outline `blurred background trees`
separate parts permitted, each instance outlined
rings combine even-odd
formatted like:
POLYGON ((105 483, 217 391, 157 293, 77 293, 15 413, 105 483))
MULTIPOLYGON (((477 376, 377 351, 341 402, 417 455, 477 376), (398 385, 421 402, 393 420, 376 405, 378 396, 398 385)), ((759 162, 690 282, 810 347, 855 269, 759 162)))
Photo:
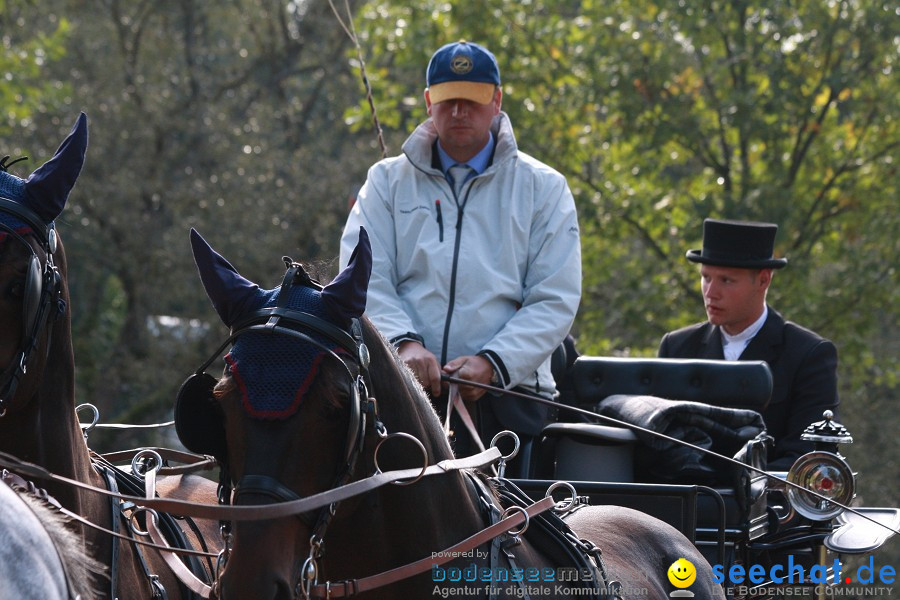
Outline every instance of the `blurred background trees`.
MULTIPOLYGON (((846 453, 862 474, 861 493, 867 503, 895 503, 900 471, 900 444, 897 440, 898 274, 897 150, 900 91, 896 77, 900 16, 894 3, 863 0, 796 2, 648 0, 418 0, 356 2, 336 6, 352 11, 390 155, 425 116, 422 92, 426 62, 438 45, 464 37, 493 49, 503 69, 504 109, 510 114, 521 148, 566 174, 579 206, 584 254, 584 296, 574 331, 582 353, 652 356, 662 332, 704 319, 696 271, 683 254, 700 245, 703 217, 766 220, 780 225, 776 252, 791 262, 775 279, 769 302, 788 317, 832 339, 839 348, 843 420, 859 442, 846 453)), ((187 230, 194 226, 252 279, 276 285, 283 254, 320 264, 323 277, 334 274, 339 237, 350 199, 381 152, 374 133, 354 47, 323 0, 124 1, 116 0, 0 0, 0 152, 33 158, 12 168, 21 177, 48 158, 81 109, 91 117, 88 163, 59 226, 70 257, 79 399, 100 406, 104 421, 146 422, 169 419, 176 388, 224 334, 198 283, 190 255, 187 230)), ((116 438, 95 441, 117 447, 153 440, 116 438)))

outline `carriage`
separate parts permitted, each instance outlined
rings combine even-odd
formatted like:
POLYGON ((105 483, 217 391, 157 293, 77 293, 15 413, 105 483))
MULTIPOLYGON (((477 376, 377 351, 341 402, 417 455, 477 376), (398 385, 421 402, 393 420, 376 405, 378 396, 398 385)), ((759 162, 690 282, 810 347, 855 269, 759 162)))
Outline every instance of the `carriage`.
MULTIPOLYGON (((848 566, 877 551, 900 527, 900 509, 857 506, 845 511, 855 496, 855 474, 839 450, 854 439, 826 410, 821 421, 809 425, 802 438, 815 444, 815 451, 798 458, 789 471, 766 471, 766 453, 770 440, 764 431, 745 440, 735 455, 744 467, 709 458, 705 469, 702 456, 686 457, 683 453, 667 461, 665 455, 678 449, 674 442, 653 443, 653 434, 634 430, 638 421, 622 422, 601 417, 564 418, 544 429, 529 479, 515 482, 524 489, 539 494, 548 481, 567 480, 590 502, 619 504, 645 511, 675 526, 694 542, 717 571, 718 579, 736 597, 768 597, 786 594, 777 590, 800 582, 821 597, 828 585, 866 582, 848 566), (798 491, 786 482, 799 484, 824 495, 815 496, 798 491), (699 458, 702 467, 679 473, 676 464, 696 464, 699 458), (804 566, 793 578, 788 576, 788 564, 804 566), (747 571, 755 566, 758 573, 751 578, 747 571)), ((576 407, 603 414, 604 399, 621 395, 631 400, 653 401, 655 431, 705 439, 704 418, 697 418, 697 411, 718 417, 716 428, 732 410, 761 410, 771 395, 772 377, 766 362, 584 356, 577 359, 570 371, 576 407)))
POLYGON ((219 501, 205 478, 157 499, 155 474, 166 462, 158 452, 152 466, 131 460, 132 469, 120 469, 87 450, 74 411, 65 257, 52 224, 77 177, 87 142, 84 115, 58 153, 64 157, 41 175, 62 171, 58 186, 35 186, 32 208, 4 199, 0 212, 14 218, 2 226, 10 243, 4 261, 15 293, 2 311, 6 357, 0 407, 3 451, 42 462, 32 466, 3 453, 2 466, 47 479, 63 505, 103 532, 85 530, 81 538, 114 573, 104 590, 110 596, 160 598, 159 589, 180 590, 180 597, 257 598, 329 597, 412 598, 480 593, 482 597, 703 597, 774 595, 780 557, 786 556, 821 582, 845 575, 830 556, 874 552, 899 528, 897 509, 850 509, 855 476, 836 449, 851 436, 826 416, 807 433, 820 447, 784 474, 766 472, 764 434, 744 440, 737 458, 705 456, 715 468, 693 459, 700 473, 727 473, 726 479, 690 483, 685 472, 668 482, 638 481, 642 443, 665 434, 598 414, 607 395, 683 400, 722 410, 759 407, 771 391, 771 376, 764 364, 580 357, 573 368, 574 408, 581 408, 582 421, 561 420, 544 430, 529 479, 510 481, 471 474, 506 459, 496 447, 468 459, 455 459, 427 399, 363 313, 372 257, 363 236, 352 264, 326 287, 312 281, 299 264, 288 260, 282 286, 260 292, 195 232, 190 235, 202 282, 231 335, 183 386, 175 405, 177 432, 187 448, 220 464, 219 501), (207 534, 213 555, 221 547, 213 585, 184 580, 187 561, 172 561, 158 527, 167 514, 223 521, 223 539, 207 534), (153 549, 140 549, 135 539, 119 547, 109 541, 126 506, 130 533, 152 537, 153 549), (205 372, 229 346, 247 360, 240 370, 231 361, 221 382, 205 372), (256 377, 275 388, 274 398, 248 390, 247 381, 256 377), (144 479, 146 496, 141 498, 119 472, 144 479), (682 561, 691 565, 692 577, 686 585, 677 584, 682 561), (556 587, 541 585, 572 573, 578 579, 556 587), (501 589, 493 578, 520 575, 501 589), (755 586, 731 587, 740 575, 755 586), (407 459, 421 455, 423 462, 410 468, 407 459), (132 587, 116 585, 115 572, 132 587), (53 205, 40 205, 49 191, 53 205))

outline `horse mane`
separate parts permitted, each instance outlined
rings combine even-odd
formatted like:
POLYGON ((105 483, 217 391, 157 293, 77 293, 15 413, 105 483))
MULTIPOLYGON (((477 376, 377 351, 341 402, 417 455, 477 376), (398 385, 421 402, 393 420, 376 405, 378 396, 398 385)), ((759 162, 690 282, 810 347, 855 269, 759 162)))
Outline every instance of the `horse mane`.
POLYGON ((43 499, 19 490, 18 495, 35 514, 44 526, 54 545, 64 568, 66 579, 76 598, 94 598, 99 596, 99 591, 93 587, 92 580, 95 576, 107 576, 106 566, 91 556, 86 550, 79 535, 70 528, 71 521, 43 499))
POLYGON ((394 348, 365 315, 362 320, 363 328, 363 336, 370 355, 369 374, 372 388, 369 393, 379 401, 379 411, 396 417, 399 423, 419 423, 424 430, 424 439, 420 440, 426 447, 435 462, 441 460, 452 458, 453 454, 434 408, 418 381, 401 359, 394 348))

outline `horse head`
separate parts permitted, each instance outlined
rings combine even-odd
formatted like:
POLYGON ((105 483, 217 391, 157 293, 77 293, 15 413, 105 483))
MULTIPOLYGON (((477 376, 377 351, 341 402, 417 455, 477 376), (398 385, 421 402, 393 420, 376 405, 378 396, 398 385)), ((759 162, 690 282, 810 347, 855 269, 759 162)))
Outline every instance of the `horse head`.
MULTIPOLYGON (((266 290, 243 277, 194 230, 190 237, 196 263, 207 294, 222 320, 232 331, 224 376, 217 382, 202 369, 187 381, 180 392, 176 408, 176 431, 187 448, 219 457, 234 488, 234 504, 257 504, 289 500, 327 489, 343 476, 359 445, 359 376, 364 364, 358 320, 363 315, 372 253, 364 237, 351 263, 329 286, 319 286, 299 264, 286 259, 287 267, 281 286, 266 290)), ((276 522, 238 523, 234 531, 234 549, 223 577, 226 589, 230 580, 262 592, 271 586, 279 587, 263 597, 291 597, 292 572, 298 570, 313 523, 308 519, 287 519, 276 522), (269 565, 277 576, 270 578, 248 558, 271 552, 265 549, 274 534, 279 552, 291 558, 269 565)))
MULTIPOLYGON (((192 451, 215 455, 223 465, 223 479, 228 490, 222 500, 239 505, 266 504, 311 496, 374 473, 374 448, 384 432, 373 425, 377 422, 424 440, 429 462, 453 456, 431 408, 407 370, 402 370, 386 342, 363 314, 372 262, 367 234, 361 229, 359 243, 346 268, 330 284, 322 286, 309 277, 301 265, 285 258, 287 269, 280 286, 266 290, 242 276, 195 231, 190 234, 194 255, 203 285, 217 313, 232 333, 227 340, 183 385, 176 403, 176 427, 183 444, 192 451), (223 377, 218 381, 204 372, 229 345, 223 377)), ((353 499, 342 502, 334 515, 327 508, 297 517, 262 521, 239 521, 233 524, 233 547, 217 587, 221 598, 293 598, 303 565, 314 552, 309 541, 322 534, 323 521, 332 522, 328 530, 328 547, 340 549, 342 538, 354 536, 360 525, 353 517, 363 514, 366 528, 379 528, 377 511, 359 508, 371 499, 353 499)), ((408 467, 409 448, 400 443, 377 456, 383 465, 408 467)), ((350 561, 340 550, 319 564, 337 574, 350 561)))
POLYGON ((40 387, 55 386, 62 389, 72 385, 73 361, 68 363, 70 373, 46 376, 45 367, 48 360, 48 346, 51 342, 51 331, 57 340, 53 351, 72 356, 69 320, 66 307, 68 301, 65 254, 55 228, 55 220, 61 213, 83 166, 88 139, 87 117, 82 113, 54 156, 25 179, 9 174, 5 160, 0 161, 0 291, 0 328, 4 333, 0 341, 0 415, 19 413, 28 405, 40 387))

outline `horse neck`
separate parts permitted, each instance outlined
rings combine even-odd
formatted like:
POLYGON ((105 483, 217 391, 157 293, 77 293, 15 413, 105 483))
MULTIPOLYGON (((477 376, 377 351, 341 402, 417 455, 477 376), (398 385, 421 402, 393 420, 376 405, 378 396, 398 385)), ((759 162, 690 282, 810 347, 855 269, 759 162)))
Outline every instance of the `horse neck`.
MULTIPOLYGON (((477 500, 470 492, 463 473, 456 471, 427 477, 409 486, 388 485, 356 502, 351 502, 334 522, 326 540, 329 556, 334 562, 325 564, 328 577, 360 577, 390 569, 429 556, 431 552, 449 547, 481 529, 484 523, 477 500), (346 556, 359 556, 359 560, 347 561, 346 556)), ((452 453, 430 403, 398 372, 390 372, 387 378, 376 380, 371 391, 378 401, 379 409, 388 433, 399 432, 408 433, 423 443, 431 464, 453 457, 452 453)), ((408 440, 399 439, 386 441, 385 452, 379 452, 379 460, 393 452, 407 456, 420 456, 408 440)), ((361 464, 371 465, 374 446, 370 445, 361 464)))
MULTIPOLYGON (((87 447, 83 437, 75 410, 74 373, 74 356, 71 337, 71 324, 68 312, 53 323, 49 348, 40 378, 41 382, 23 410, 6 416, 0 422, 0 438, 3 450, 24 460, 40 465, 55 474, 85 482, 96 483, 87 447)), ((73 486, 39 482, 58 500, 69 509, 80 513, 81 505, 80 494, 73 486)))

